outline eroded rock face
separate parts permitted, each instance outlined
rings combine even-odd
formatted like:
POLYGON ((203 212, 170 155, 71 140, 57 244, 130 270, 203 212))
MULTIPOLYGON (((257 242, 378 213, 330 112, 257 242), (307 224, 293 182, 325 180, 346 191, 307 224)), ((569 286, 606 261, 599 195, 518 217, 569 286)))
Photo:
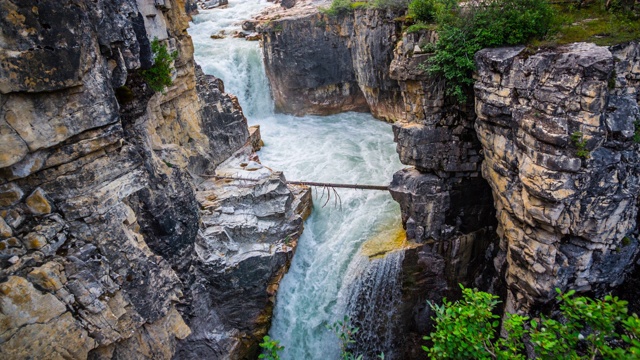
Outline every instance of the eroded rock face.
POLYGON ((194 333, 181 344, 175 357, 179 359, 210 358, 256 358, 259 350, 258 344, 267 333, 279 281, 288 269, 298 239, 302 232, 302 221, 311 212, 311 193, 307 187, 285 185, 282 173, 275 173, 258 163, 250 143, 217 168, 217 175, 256 180, 243 181, 223 179, 205 181, 199 185, 196 197, 202 210, 201 225, 195 244, 196 259, 194 263, 196 280, 191 284, 192 305, 185 314, 194 333))
POLYGON ((185 1, 151 0, 81 1, 63 6, 53 1, 22 1, 0 0, 2 31, 0 38, 0 287, 0 351, 6 359, 22 358, 167 359, 173 357, 180 341, 201 335, 200 323, 216 310, 218 318, 206 326, 226 329, 223 335, 209 341, 224 350, 224 356, 241 356, 255 344, 250 336, 263 333, 268 325, 271 299, 295 245, 295 234, 301 231, 301 216, 307 204, 304 189, 288 189, 276 175, 249 187, 264 196, 234 198, 231 203, 264 209, 256 218, 268 218, 274 225, 242 229, 246 243, 253 241, 271 250, 254 257, 231 245, 223 258, 235 256, 233 277, 223 266, 202 257, 198 249, 208 231, 233 228, 230 223, 205 222, 212 210, 203 205, 200 193, 213 190, 196 186, 234 153, 252 148, 246 122, 236 98, 224 93, 222 82, 201 72, 194 62, 185 1), (154 37, 179 54, 173 65, 173 84, 163 93, 153 93, 138 73, 152 65, 150 42, 154 37), (244 317, 237 319, 226 308, 212 308, 225 302, 225 293, 213 292, 203 306, 204 285, 226 286, 244 276, 233 305, 247 310, 244 317), (221 272, 204 271, 207 266, 221 272))
POLYGON ((521 54, 522 48, 483 50, 477 54, 478 80, 475 86, 477 120, 475 125, 485 153, 481 171, 491 186, 498 215, 501 258, 497 265, 505 269, 509 294, 508 311, 528 311, 532 305, 550 300, 556 287, 599 292, 621 283, 637 252, 637 224, 640 164, 639 145, 633 142, 634 125, 640 118, 638 108, 640 77, 640 44, 633 42, 610 48, 583 43, 572 44, 553 51, 543 51, 527 57, 521 54))
POLYGON ((269 78, 277 110, 298 115, 311 114, 324 115, 347 111, 369 111, 378 118, 393 122, 404 115, 401 94, 397 83, 388 76, 388 67, 393 57, 393 50, 399 26, 393 19, 399 15, 391 11, 371 9, 358 9, 353 13, 336 17, 321 14, 315 6, 307 8, 297 4, 292 11, 268 15, 262 19, 263 49, 266 71, 269 78))
MULTIPOLYGON (((459 294, 458 283, 496 292, 502 291, 491 262, 497 250, 495 211, 491 203, 491 189, 480 174, 480 165, 483 158, 480 143, 475 135, 474 124, 475 116, 470 103, 460 104, 445 96, 444 81, 425 72, 422 65, 431 56, 421 49, 436 41, 436 35, 428 30, 404 35, 396 45, 393 61, 389 64, 390 76, 397 81, 402 92, 405 115, 392 126, 401 163, 412 166, 394 174, 389 190, 400 206, 403 224, 409 240, 421 245, 405 252, 403 264, 403 307, 400 312, 404 320, 406 342, 419 349, 422 334, 429 333, 433 314, 426 301, 440 301, 444 297, 455 300, 459 294)), ((403 358, 421 358, 423 354, 406 349, 403 358)))

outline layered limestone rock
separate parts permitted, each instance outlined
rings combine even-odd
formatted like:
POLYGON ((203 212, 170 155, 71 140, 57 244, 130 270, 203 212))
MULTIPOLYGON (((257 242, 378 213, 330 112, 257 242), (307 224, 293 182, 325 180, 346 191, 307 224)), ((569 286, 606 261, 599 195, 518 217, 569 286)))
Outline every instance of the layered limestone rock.
MULTIPOLYGON (((422 31, 417 33, 403 34, 402 40, 397 43, 394 58, 390 65, 390 76, 399 83, 404 101, 406 114, 403 120, 394 123, 393 129, 401 162, 414 167, 401 170, 394 175, 390 188, 392 196, 400 203, 403 223, 409 239, 424 244, 417 258, 431 258, 430 262, 443 265, 436 271, 433 264, 428 266, 432 279, 426 281, 435 284, 437 288, 422 290, 430 293, 432 298, 455 295, 458 283, 477 285, 485 280, 480 274, 486 270, 486 256, 491 256, 495 221, 493 208, 490 203, 491 191, 479 171, 482 159, 481 148, 473 127, 475 117, 469 104, 460 104, 445 96, 444 80, 427 74, 422 66, 430 57, 422 49, 437 39, 432 31, 422 31)), ((415 263, 408 268, 416 268, 415 263)))
POLYGON ((198 323, 207 318, 210 326, 227 329, 224 334, 210 340, 209 346, 224 348, 224 354, 245 354, 250 345, 236 345, 254 333, 262 334, 268 320, 270 299, 290 255, 296 232, 300 232, 306 197, 302 189, 289 189, 275 175, 255 184, 253 197, 240 197, 237 203, 262 204, 263 212, 255 215, 261 228, 243 228, 246 239, 276 249, 259 255, 243 254, 244 249, 230 243, 224 257, 234 257, 235 274, 208 271, 214 264, 197 250, 210 228, 225 229, 232 226, 226 222, 202 222, 214 211, 205 207, 200 193, 212 190, 198 187, 200 175, 209 174, 233 154, 251 148, 246 121, 235 97, 225 94, 221 81, 203 74, 193 63, 193 45, 186 31, 189 19, 185 13, 186 2, 163 0, 80 1, 63 6, 53 1, 22 1, 0 0, 0 60, 0 308, 0 352, 7 358, 172 358, 180 341, 200 334, 198 323), (151 40, 155 38, 178 55, 172 70, 173 84, 163 93, 155 93, 143 82, 139 71, 152 66, 151 40), (247 289, 247 297, 237 296, 234 306, 246 306, 246 315, 239 320, 211 305, 224 303, 226 294, 211 294, 207 303, 199 301, 207 285, 232 283, 245 275, 236 295, 247 289))
POLYGON ((270 82, 277 111, 298 115, 311 114, 325 115, 347 111, 369 111, 378 118, 394 122, 404 115, 400 90, 397 83, 388 76, 388 65, 392 59, 399 26, 394 20, 399 14, 390 10, 358 9, 350 14, 331 16, 320 13, 315 5, 299 2, 290 10, 271 10, 265 15, 259 16, 266 72, 270 82))
POLYGON ((640 45, 636 42, 609 48, 583 43, 572 44, 552 51, 541 51, 533 55, 525 55, 522 48, 483 50, 477 54, 478 80, 475 86, 477 119, 476 129, 483 146, 485 158, 481 171, 491 186, 498 215, 501 254, 496 260, 496 265, 504 270, 509 291, 508 311, 529 311, 532 305, 553 299, 555 288, 600 292, 621 284, 637 253, 637 228, 640 163, 639 146, 632 138, 638 132, 640 89, 640 45))

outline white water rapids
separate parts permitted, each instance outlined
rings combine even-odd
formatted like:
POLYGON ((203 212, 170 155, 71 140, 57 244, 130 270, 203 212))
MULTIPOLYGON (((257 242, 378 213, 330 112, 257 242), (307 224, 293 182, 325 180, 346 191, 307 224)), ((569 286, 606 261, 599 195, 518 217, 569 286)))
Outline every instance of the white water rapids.
MULTIPOLYGON (((230 0, 228 8, 203 11, 194 18, 189 32, 194 41, 196 62, 202 66, 205 73, 214 75, 224 80, 226 92, 237 95, 250 124, 259 124, 265 145, 259 153, 262 164, 283 172, 288 180, 385 185, 389 183, 394 172, 402 168, 397 156, 390 125, 374 119, 370 114, 347 113, 324 117, 311 116, 296 117, 274 113, 267 80, 265 75, 259 43, 229 37, 215 40, 209 37, 223 30, 228 34, 240 29, 241 20, 248 19, 270 3, 263 1, 230 0)), ((396 277, 402 257, 398 254, 374 262, 392 261, 378 270, 368 268, 369 260, 359 253, 363 243, 383 231, 400 228, 400 208, 386 191, 339 190, 342 207, 335 206, 332 199, 324 208, 320 190, 315 197, 313 213, 307 221, 290 269, 283 279, 278 293, 270 336, 286 347, 280 357, 287 360, 318 359, 339 359, 340 348, 338 338, 325 327, 347 314, 387 319, 384 307, 372 306, 370 310, 379 314, 362 315, 364 305, 355 306, 350 299, 374 297, 371 292, 384 283, 384 277, 396 277)), ((382 339, 368 339, 372 342, 385 342, 389 334, 382 339)))

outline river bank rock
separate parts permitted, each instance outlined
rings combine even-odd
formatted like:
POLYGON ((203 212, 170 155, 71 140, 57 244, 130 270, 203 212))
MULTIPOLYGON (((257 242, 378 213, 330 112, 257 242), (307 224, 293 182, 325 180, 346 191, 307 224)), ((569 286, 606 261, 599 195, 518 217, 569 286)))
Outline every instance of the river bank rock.
MULTIPOLYGON (((237 341, 236 334, 262 333, 270 320, 270 303, 295 241, 284 250, 267 252, 256 258, 246 255, 247 263, 235 258, 235 275, 203 271, 204 266, 214 266, 201 258, 198 249, 210 227, 200 220, 212 215, 199 203, 202 180, 243 147, 251 149, 246 120, 235 96, 225 94, 221 80, 203 74, 193 61, 193 45, 186 31, 188 25, 187 4, 180 1, 123 0, 118 2, 82 1, 60 7, 58 2, 0 0, 3 37, 0 52, 2 63, 0 86, 0 313, 0 351, 4 358, 110 358, 171 359, 181 343, 201 335, 199 324, 215 310, 201 301, 204 291, 198 286, 216 283, 220 286, 250 272, 233 305, 247 309, 246 316, 235 321, 223 315, 206 325, 228 329, 228 339, 217 338, 213 343, 237 341), (151 91, 139 72, 152 66, 151 40, 155 38, 178 55, 171 67, 173 84, 161 92, 151 91), (239 296, 246 289, 248 297, 239 296)), ((276 175, 256 184, 256 196, 230 200, 240 207, 243 200, 264 210, 254 216, 273 219, 273 227, 246 229, 245 237, 260 233, 259 243, 281 243, 301 225, 300 214, 308 208, 295 199, 306 198, 303 189, 288 189, 276 175)), ((249 348, 257 346, 254 337, 242 346, 249 348)), ((222 303, 222 296, 209 298, 216 304, 222 303)))

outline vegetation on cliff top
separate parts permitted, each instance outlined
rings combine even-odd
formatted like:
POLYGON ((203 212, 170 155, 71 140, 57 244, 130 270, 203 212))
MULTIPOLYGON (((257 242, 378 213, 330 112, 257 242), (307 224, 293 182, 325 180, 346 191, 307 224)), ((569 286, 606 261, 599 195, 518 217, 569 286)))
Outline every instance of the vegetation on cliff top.
POLYGON ((359 7, 408 9, 407 16, 403 18, 410 25, 406 31, 436 30, 440 37, 434 49, 434 55, 423 68, 431 73, 442 76, 447 80, 447 94, 465 103, 473 83, 472 75, 475 69, 474 54, 482 48, 515 45, 528 45, 535 48, 555 46, 580 41, 593 42, 599 45, 611 45, 640 38, 640 7, 635 0, 570 0, 552 4, 546 0, 482 0, 476 1, 436 0, 373 0, 366 2, 353 2, 349 0, 333 0, 330 8, 323 10, 327 15, 335 16, 348 13, 359 7))
POLYGON ((532 346, 536 356, 543 359, 635 359, 640 358, 640 320, 636 314, 628 315, 627 302, 609 295, 602 300, 595 300, 584 297, 574 297, 575 290, 562 294, 559 289, 557 298, 561 314, 560 321, 542 316, 537 320, 515 314, 506 316, 502 325, 508 336, 503 338, 496 335, 500 324, 500 317, 493 312, 498 302, 498 296, 462 287, 463 299, 452 303, 445 299, 442 306, 430 304, 435 313, 435 330, 424 339, 432 341, 432 347, 423 347, 431 359, 526 359, 525 350, 525 338, 532 346))
POLYGON ((409 30, 418 30, 426 28, 426 24, 433 24, 439 35, 439 39, 435 47, 435 54, 424 68, 433 74, 441 75, 447 79, 447 94, 456 97, 461 103, 465 101, 473 83, 472 75, 475 68, 473 58, 475 53, 482 48, 525 44, 533 46, 552 46, 581 41, 589 41, 601 45, 609 45, 640 38, 640 6, 634 5, 635 0, 617 0, 571 1, 561 4, 551 4, 545 0, 501 0, 470 2, 461 7, 456 0, 412 0, 409 6, 408 18, 416 22, 409 30))

